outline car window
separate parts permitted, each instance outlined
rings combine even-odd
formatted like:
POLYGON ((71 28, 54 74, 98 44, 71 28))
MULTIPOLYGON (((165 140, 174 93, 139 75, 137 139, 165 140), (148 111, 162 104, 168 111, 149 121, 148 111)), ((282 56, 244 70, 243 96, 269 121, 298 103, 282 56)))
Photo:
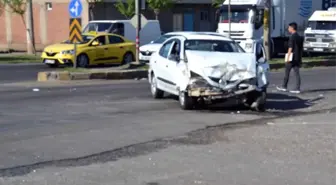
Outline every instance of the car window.
POLYGON ((176 39, 174 39, 174 40, 171 51, 170 51, 168 55, 170 57, 167 59, 174 61, 178 61, 180 57, 181 45, 181 44, 180 40, 176 39))
POLYGON ((168 34, 170 35, 167 34, 165 35, 161 35, 160 37, 153 41, 153 43, 161 44, 171 37, 175 36, 177 35, 168 34))
POLYGON ((159 52, 159 55, 165 58, 167 58, 171 47, 173 43, 173 41, 168 41, 170 42, 165 43, 161 48, 159 52))
POLYGON ((242 52, 241 50, 234 41, 216 40, 207 40, 201 39, 197 40, 192 39, 194 40, 186 40, 185 43, 185 50, 207 51, 212 52, 242 52))
POLYGON ((119 35, 124 36, 124 23, 114 23, 110 31, 110 33, 118 34, 119 35))
POLYGON ((121 37, 115 36, 108 36, 109 38, 109 43, 112 44, 117 44, 125 42, 124 41, 121 37))
POLYGON ((105 32, 109 30, 112 25, 112 23, 96 23, 92 22, 88 24, 84 30, 84 33, 87 32, 93 31, 98 32, 105 32))
POLYGON ((93 40, 98 42, 100 46, 102 45, 106 45, 106 37, 104 36, 99 36, 95 39, 93 40))

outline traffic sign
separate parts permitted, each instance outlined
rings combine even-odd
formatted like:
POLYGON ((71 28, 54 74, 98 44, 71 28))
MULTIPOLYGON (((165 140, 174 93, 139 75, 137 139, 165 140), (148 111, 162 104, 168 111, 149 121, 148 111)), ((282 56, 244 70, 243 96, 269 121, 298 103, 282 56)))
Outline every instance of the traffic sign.
POLYGON ((77 43, 82 41, 83 40, 81 32, 82 32, 81 19, 82 18, 71 18, 70 21, 70 30, 69 37, 70 35, 69 40, 73 43, 77 43))
POLYGON ((83 7, 81 1, 82 0, 71 0, 68 7, 68 10, 71 18, 76 18, 81 17, 82 11, 83 11, 83 7))
MULTIPOLYGON (((146 25, 148 21, 145 16, 144 16, 141 14, 140 13, 141 19, 141 28, 142 28, 146 25)), ((131 20, 130 20, 132 25, 136 28, 137 24, 137 17, 138 16, 134 15, 131 20)))

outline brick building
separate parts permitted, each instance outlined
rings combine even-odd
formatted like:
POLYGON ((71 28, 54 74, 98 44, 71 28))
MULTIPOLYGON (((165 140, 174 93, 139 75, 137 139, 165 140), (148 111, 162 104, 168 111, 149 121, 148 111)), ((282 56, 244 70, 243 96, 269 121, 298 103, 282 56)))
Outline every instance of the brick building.
MULTIPOLYGON (((33 13, 35 38, 35 42, 37 50, 41 50, 47 45, 59 42, 67 38, 69 33, 69 21, 68 6, 69 0, 33 0, 33 13)), ((215 11, 211 4, 211 0, 181 0, 179 3, 175 4, 173 8, 169 10, 162 11, 159 16, 162 31, 166 32, 173 31, 179 31, 183 30, 188 31, 210 31, 215 30, 216 23, 214 19, 215 11)), ((15 14, 11 13, 7 6, 7 11, 4 11, 0 17, 0 25, 5 25, 0 27, 0 51, 9 50, 9 49, 16 50, 25 51, 26 47, 27 39, 24 22, 20 16, 15 14)), ((115 0, 104 0, 104 3, 99 3, 93 10, 95 20, 125 19, 125 17, 118 12, 114 6, 115 0)), ((82 0, 83 5, 82 22, 83 26, 87 24, 89 20, 89 7, 86 0, 82 0)), ((155 19, 154 12, 145 6, 145 10, 141 12, 149 19, 155 19)))

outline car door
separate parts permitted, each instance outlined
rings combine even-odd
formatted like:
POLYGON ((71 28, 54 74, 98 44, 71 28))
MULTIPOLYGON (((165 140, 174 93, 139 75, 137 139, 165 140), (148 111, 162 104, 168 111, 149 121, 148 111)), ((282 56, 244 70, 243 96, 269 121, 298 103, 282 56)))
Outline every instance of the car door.
POLYGON ((158 53, 152 61, 151 59, 151 65, 153 68, 153 69, 158 81, 158 85, 162 90, 169 91, 170 87, 170 86, 174 85, 174 84, 170 78, 169 80, 169 77, 168 66, 169 63, 168 56, 172 47, 174 40, 169 40, 163 44, 158 53))
POLYGON ((108 35, 108 41, 109 41, 108 45, 109 51, 107 55, 107 58, 110 63, 122 63, 123 57, 126 52, 126 48, 123 45, 124 41, 125 42, 121 37, 114 35, 108 35))
POLYGON ((95 57, 92 62, 92 63, 97 64, 101 64, 106 62, 106 58, 108 51, 108 46, 106 40, 106 36, 104 35, 100 36, 93 40, 96 41, 100 44, 97 46, 90 46, 92 47, 96 47, 94 48, 95 52, 95 57))
POLYGON ((168 78, 171 79, 174 85, 174 86, 169 87, 171 88, 171 93, 177 95, 179 92, 176 90, 179 88, 185 89, 184 88, 189 81, 189 78, 187 74, 186 75, 187 69, 187 65, 184 61, 184 44, 185 38, 183 37, 175 37, 173 45, 168 56, 168 70, 167 68, 168 74, 168 78))

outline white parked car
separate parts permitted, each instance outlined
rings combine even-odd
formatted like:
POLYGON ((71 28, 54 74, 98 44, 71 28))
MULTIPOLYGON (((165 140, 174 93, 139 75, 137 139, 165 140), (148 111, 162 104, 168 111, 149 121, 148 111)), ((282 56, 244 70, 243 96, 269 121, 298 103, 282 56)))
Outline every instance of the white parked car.
MULTIPOLYGON (((148 63, 150 60, 151 56, 154 52, 158 51, 162 44, 164 42, 168 39, 174 36, 184 35, 188 34, 192 34, 196 32, 170 32, 165 34, 164 34, 149 43, 149 44, 143 45, 139 48, 140 52, 139 55, 139 60, 144 63, 148 63)), ((218 34, 220 33, 210 32, 197 32, 200 33, 218 34)))
POLYGON ((171 37, 164 42, 157 52, 154 53, 151 58, 148 72, 149 82, 151 85, 151 93, 154 98, 163 98, 164 92, 179 96, 179 102, 182 109, 192 109, 199 105, 221 102, 234 97, 240 99, 245 105, 258 111, 264 111, 265 109, 267 87, 269 83, 268 79, 269 67, 269 63, 264 59, 265 53, 261 44, 257 45, 255 53, 247 53, 235 42, 229 38, 215 33, 203 32, 196 32, 192 33, 188 32, 179 36, 171 37))

